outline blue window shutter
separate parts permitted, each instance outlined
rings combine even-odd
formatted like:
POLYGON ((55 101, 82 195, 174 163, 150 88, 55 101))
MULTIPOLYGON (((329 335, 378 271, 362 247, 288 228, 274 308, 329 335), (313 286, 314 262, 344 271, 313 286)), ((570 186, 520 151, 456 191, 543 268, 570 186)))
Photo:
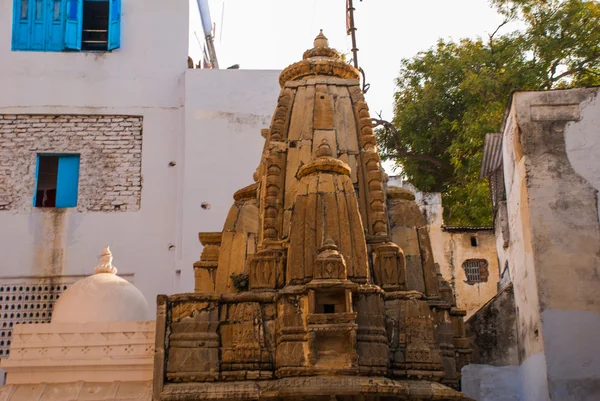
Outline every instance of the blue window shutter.
POLYGON ((45 50, 46 28, 46 19, 47 9, 45 0, 32 0, 29 2, 32 15, 32 24, 30 50, 45 50))
POLYGON ((31 21, 33 13, 32 10, 32 6, 33 0, 13 0, 13 21, 12 44, 12 50, 29 50, 31 41, 31 21))
POLYGON ((65 20, 64 16, 65 14, 65 6, 66 0, 47 0, 47 15, 46 19, 47 23, 46 44, 46 49, 49 51, 59 51, 64 50, 65 46, 64 42, 65 20))
POLYGON ((80 159, 79 155, 65 155, 59 157, 58 164, 57 193, 56 191, 56 207, 61 208, 76 207, 77 205, 79 173, 79 165, 80 159))
POLYGON ((36 205, 37 195, 38 181, 39 171, 40 159, 39 154, 36 158, 36 164, 34 189, 33 204, 34 208, 36 205))
POLYGON ((121 16, 121 0, 110 0, 109 13, 108 42, 108 50, 112 50, 120 47, 121 16))
POLYGON ((83 0, 67 0, 66 3, 65 17, 66 21, 65 32, 65 39, 64 41, 66 49, 77 50, 81 50, 83 15, 83 0))

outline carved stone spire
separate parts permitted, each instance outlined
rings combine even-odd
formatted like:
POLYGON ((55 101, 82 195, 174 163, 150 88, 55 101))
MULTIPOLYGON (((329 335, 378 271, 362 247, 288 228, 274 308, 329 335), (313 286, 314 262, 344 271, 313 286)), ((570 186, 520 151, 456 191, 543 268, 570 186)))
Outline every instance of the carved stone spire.
POLYGON ((100 257, 100 262, 94 269, 95 274, 106 273, 113 274, 117 274, 117 268, 114 266, 112 264, 113 257, 111 252, 109 246, 105 246, 102 253, 100 257))
POLYGON ((463 328, 454 307, 439 296, 427 231, 398 225, 408 225, 394 192, 386 194, 386 177, 382 169, 370 114, 360 86, 358 70, 343 61, 321 31, 301 61, 286 68, 280 75, 281 91, 269 129, 262 130, 265 141, 260 165, 253 176, 255 183, 237 192, 221 233, 200 234, 205 251, 195 266, 197 273, 196 293, 159 298, 157 326, 158 344, 166 344, 156 360, 155 400, 191 401, 203 398, 237 401, 249 398, 260 401, 314 399, 340 394, 339 398, 400 401, 413 399, 464 400, 462 394, 444 385, 458 386, 460 368, 468 358, 463 328), (449 340, 441 351, 440 335, 447 331, 449 340))
POLYGON ((339 52, 335 49, 329 47, 329 42, 321 30, 319 34, 314 41, 314 47, 304 52, 302 61, 298 62, 287 67, 280 76, 279 81, 282 87, 289 81, 293 81, 306 78, 312 76, 332 76, 345 79, 351 79, 360 80, 360 73, 357 69, 343 61, 339 52))

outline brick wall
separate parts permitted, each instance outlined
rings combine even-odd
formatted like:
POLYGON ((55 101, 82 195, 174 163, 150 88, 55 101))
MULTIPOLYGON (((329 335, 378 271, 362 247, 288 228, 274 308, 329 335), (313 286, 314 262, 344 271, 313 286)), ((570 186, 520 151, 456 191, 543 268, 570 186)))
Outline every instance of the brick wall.
POLYGON ((136 211, 140 208, 142 181, 141 172, 142 116, 70 115, 0 115, 0 210, 27 211, 32 207, 35 184, 36 159, 38 153, 80 153, 79 191, 77 207, 77 211, 136 211))

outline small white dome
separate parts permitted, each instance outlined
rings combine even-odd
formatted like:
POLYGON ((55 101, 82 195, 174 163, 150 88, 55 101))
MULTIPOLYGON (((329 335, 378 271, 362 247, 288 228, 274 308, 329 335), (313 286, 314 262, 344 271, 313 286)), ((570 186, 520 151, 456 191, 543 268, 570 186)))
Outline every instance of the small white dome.
POLYGON ((116 269, 112 264, 112 255, 106 246, 101 258, 101 264, 95 268, 96 273, 77 282, 68 288, 60 297, 55 305, 52 318, 52 323, 112 322, 120 321, 139 321, 148 320, 149 314, 147 301, 141 292, 132 284, 116 275, 116 269))

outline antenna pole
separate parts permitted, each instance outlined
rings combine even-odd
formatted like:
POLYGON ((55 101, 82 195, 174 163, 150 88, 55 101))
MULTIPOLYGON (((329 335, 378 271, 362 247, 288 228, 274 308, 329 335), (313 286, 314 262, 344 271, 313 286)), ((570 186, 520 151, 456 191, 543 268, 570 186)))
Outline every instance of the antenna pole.
POLYGON ((347 34, 351 35, 352 43, 353 63, 355 68, 359 69, 358 60, 358 49, 356 45, 356 30, 354 19, 354 11, 355 9, 353 5, 353 0, 347 0, 347 34))

